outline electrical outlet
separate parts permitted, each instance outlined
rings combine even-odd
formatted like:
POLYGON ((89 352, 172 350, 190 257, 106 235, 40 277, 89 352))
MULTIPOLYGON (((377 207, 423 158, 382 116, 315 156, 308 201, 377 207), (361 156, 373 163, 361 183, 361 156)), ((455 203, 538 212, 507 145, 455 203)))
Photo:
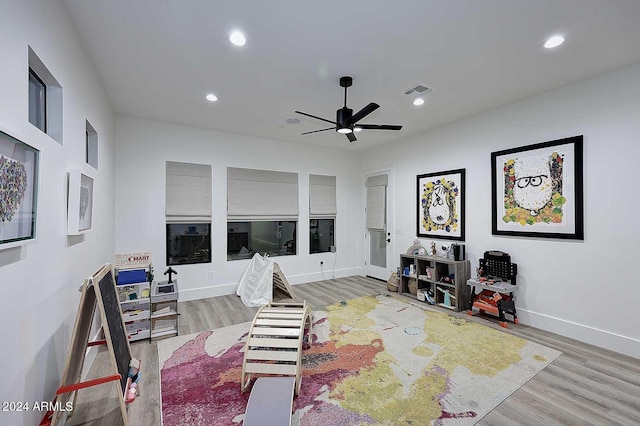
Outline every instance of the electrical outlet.
POLYGON ((208 280, 214 280, 214 271, 209 271, 207 276, 208 278, 208 280))

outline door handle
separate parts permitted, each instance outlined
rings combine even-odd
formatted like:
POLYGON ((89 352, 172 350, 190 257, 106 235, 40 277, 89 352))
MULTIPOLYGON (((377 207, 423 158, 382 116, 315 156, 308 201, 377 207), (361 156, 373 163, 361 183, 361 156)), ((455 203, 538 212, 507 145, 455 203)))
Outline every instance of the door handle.
POLYGON ((391 240, 389 239, 385 240, 389 243, 391 240))

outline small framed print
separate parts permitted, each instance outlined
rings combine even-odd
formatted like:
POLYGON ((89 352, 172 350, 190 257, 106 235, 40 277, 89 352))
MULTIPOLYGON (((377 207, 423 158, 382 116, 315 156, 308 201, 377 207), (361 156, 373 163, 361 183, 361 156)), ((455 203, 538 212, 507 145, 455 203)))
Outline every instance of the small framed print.
POLYGON ((77 235, 85 233, 92 229, 93 198, 94 198, 94 179, 78 170, 70 170, 69 175, 68 204, 68 235, 77 235))

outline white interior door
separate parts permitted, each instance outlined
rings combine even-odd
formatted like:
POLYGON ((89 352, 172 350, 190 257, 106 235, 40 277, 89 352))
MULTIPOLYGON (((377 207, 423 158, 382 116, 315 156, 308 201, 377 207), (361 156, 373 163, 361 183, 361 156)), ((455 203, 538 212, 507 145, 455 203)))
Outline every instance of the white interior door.
POLYGON ((365 224, 366 228, 365 235, 365 275, 387 281, 394 268, 392 257, 393 253, 391 237, 392 211, 390 207, 391 194, 391 171, 386 171, 366 176, 366 193, 365 224))

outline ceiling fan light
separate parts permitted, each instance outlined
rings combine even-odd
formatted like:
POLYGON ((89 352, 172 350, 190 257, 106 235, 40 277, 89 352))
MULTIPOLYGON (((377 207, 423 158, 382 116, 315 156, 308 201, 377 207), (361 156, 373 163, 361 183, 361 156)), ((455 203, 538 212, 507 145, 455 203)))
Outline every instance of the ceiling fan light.
POLYGON ((347 134, 352 133, 352 129, 348 127, 345 127, 337 129, 337 132, 343 134, 347 134))
POLYGON ((357 127, 357 126, 353 128, 353 131, 356 132, 361 132, 363 129, 361 127, 357 127))

